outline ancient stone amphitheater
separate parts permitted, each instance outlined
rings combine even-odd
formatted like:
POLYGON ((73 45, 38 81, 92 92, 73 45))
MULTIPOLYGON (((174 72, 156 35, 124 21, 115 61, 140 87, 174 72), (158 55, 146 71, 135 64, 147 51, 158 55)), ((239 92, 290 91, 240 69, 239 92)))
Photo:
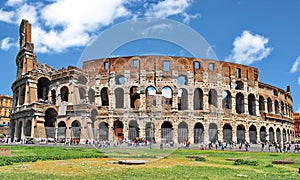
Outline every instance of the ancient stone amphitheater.
POLYGON ((289 86, 285 90, 260 82, 259 72, 257 68, 226 62, 197 58, 161 56, 139 56, 108 58, 85 61, 81 69, 69 66, 65 69, 56 70, 45 64, 40 64, 37 60, 31 40, 31 32, 30 23, 23 19, 20 29, 20 50, 16 59, 18 70, 16 79, 12 86, 14 97, 11 123, 11 136, 15 142, 30 137, 39 139, 46 138, 61 141, 78 141, 85 142, 86 139, 96 141, 132 140, 139 138, 158 143, 184 143, 187 138, 192 143, 205 143, 218 141, 246 142, 256 143, 270 141, 285 142, 294 140, 293 111, 292 98, 289 86))

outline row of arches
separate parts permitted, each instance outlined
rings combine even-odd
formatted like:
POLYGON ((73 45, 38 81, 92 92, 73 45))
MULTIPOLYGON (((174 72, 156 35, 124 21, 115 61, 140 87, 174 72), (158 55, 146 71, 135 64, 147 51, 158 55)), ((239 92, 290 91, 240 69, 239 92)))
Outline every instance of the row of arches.
POLYGON ((291 107, 287 104, 282 101, 281 100, 280 104, 278 100, 272 101, 272 100, 269 96, 266 100, 263 96, 259 96, 259 110, 262 111, 267 111, 269 113, 273 113, 282 115, 286 115, 290 117, 293 117, 293 111, 292 107, 291 107))

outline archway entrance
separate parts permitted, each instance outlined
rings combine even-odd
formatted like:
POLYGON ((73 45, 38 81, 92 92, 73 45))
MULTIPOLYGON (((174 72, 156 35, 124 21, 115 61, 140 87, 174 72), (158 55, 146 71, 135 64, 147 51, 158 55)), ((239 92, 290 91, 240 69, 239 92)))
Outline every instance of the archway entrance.
POLYGON ((250 143, 255 144, 257 144, 257 131, 255 126, 253 125, 251 125, 249 129, 249 131, 250 143))
POLYGON ((138 137, 139 137, 139 128, 138 124, 136 120, 131 120, 129 123, 129 129, 128 136, 128 140, 133 140, 138 137))
POLYGON ((167 121, 165 121, 161 126, 161 133, 162 143, 168 143, 173 142, 173 127, 171 122, 167 121))
POLYGON ((115 136, 114 138, 118 140, 123 140, 124 138, 123 130, 124 126, 122 122, 118 120, 114 121, 113 130, 114 128, 114 136, 115 136))
POLYGON ((286 130, 284 128, 282 134, 283 138, 283 142, 286 142, 287 141, 286 134, 286 130))
POLYGON ((45 119, 44 125, 45 127, 46 137, 49 138, 53 138, 54 140, 55 136, 55 124, 57 119, 57 115, 58 115, 56 111, 57 110, 55 110, 51 108, 50 108, 46 110, 44 119, 45 119))
POLYGON ((58 142, 65 142, 66 134, 66 123, 64 121, 60 121, 58 124, 58 130, 57 134, 58 142))
POLYGON ((237 143, 245 143, 245 129, 243 125, 238 125, 237 128, 237 143))
POLYGON ((229 124, 225 124, 223 127, 223 141, 228 143, 232 141, 232 128, 229 124))
POLYGON ((27 138, 31 137, 31 131, 32 123, 29 119, 26 123, 24 130, 25 137, 27 138))
POLYGON ((181 144, 185 143, 185 142, 188 137, 188 126, 185 122, 181 122, 180 124, 179 122, 178 129, 178 143, 183 143, 181 144))
POLYGON ((105 141, 109 139, 109 134, 108 123, 104 122, 101 122, 99 125, 99 132, 100 130, 99 135, 99 140, 104 141, 105 141))
POLYGON ((72 126, 71 130, 72 128, 71 133, 71 137, 73 141, 73 142, 78 144, 80 141, 81 129, 81 125, 79 121, 75 120, 76 121, 73 121, 71 125, 72 126))
POLYGON ((269 130, 269 139, 270 143, 274 142, 274 131, 272 127, 270 127, 269 130))
POLYGON ((279 144, 281 141, 281 133, 279 128, 277 128, 276 131, 276 139, 279 144))
POLYGON ((17 142, 20 142, 22 136, 22 132, 23 124, 21 120, 18 125, 17 134, 17 142))
POLYGON ((154 143, 155 141, 155 128, 154 123, 150 122, 147 122, 146 125, 146 139, 147 141, 151 141, 151 139, 154 143))
POLYGON ((194 129, 194 142, 195 144, 198 143, 204 142, 204 128, 203 124, 202 124, 198 122, 198 123, 195 124, 194 129))
POLYGON ((261 142, 265 142, 268 140, 266 139, 267 135, 266 129, 263 125, 260 129, 260 140, 261 142))
POLYGON ((209 123, 209 131, 208 129, 209 136, 209 140, 210 142, 214 142, 218 141, 218 132, 217 125, 215 123, 211 123, 210 125, 209 123))

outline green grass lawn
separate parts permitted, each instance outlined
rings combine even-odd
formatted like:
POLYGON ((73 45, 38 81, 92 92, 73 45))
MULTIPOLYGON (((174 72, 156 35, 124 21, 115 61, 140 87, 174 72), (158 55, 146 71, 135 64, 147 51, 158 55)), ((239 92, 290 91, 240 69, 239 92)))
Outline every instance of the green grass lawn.
POLYGON ((4 158, 29 157, 42 156, 42 159, 37 159, 36 162, 14 162, 10 165, 0 166, 0 179, 97 179, 282 179, 286 180, 291 179, 300 179, 298 172, 300 165, 300 154, 284 153, 237 152, 231 151, 188 150, 152 149, 142 149, 138 148, 124 149, 104 149, 82 148, 58 147, 11 146, 0 146, 0 148, 11 148, 13 156, 9 157, 0 157, 0 161, 4 158), (145 159, 146 165, 129 165, 109 164, 108 161, 120 159, 145 159), (245 165, 234 165, 234 161, 228 161, 229 158, 243 159, 250 162, 256 162, 257 166, 245 165), (284 165, 272 164, 272 160, 283 160, 290 159, 296 162, 293 164, 286 164, 284 165), (188 158, 188 156, 204 157, 205 161, 197 161, 193 158, 188 158))

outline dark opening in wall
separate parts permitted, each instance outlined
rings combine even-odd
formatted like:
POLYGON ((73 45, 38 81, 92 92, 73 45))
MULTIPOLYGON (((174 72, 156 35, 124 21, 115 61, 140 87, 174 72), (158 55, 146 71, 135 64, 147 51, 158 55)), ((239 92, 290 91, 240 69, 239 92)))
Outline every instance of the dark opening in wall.
POLYGON ((44 101, 48 100, 48 95, 50 83, 50 80, 44 77, 41 78, 40 79, 39 77, 37 86, 38 100, 40 101, 44 101))
POLYGON ((244 113, 244 95, 241 93, 237 93, 236 96, 236 111, 239 115, 240 114, 244 113))
POLYGON ((256 115, 256 100, 254 94, 249 94, 248 97, 248 110, 250 115, 256 115))
POLYGON ((105 87, 103 88, 102 88, 100 93, 101 95, 101 100, 102 106, 109 106, 108 89, 109 88, 105 87))
POLYGON ((203 110, 203 92, 200 88, 196 88, 194 91, 194 110, 203 110))
POLYGON ((69 90, 66 86, 63 86, 60 91, 61 97, 61 101, 64 102, 62 101, 68 102, 69 90))
POLYGON ((124 108, 124 90, 122 88, 118 88, 116 89, 115 90, 115 102, 116 108, 124 108))
POLYGON ((140 88, 136 86, 134 86, 130 88, 130 107, 136 109, 138 109, 140 105, 140 88))

